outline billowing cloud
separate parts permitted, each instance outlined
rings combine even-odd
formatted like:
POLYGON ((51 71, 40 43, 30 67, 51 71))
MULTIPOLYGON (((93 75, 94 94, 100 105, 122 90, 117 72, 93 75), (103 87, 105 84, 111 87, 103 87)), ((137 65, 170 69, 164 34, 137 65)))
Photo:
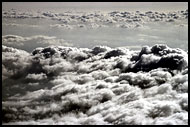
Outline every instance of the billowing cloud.
MULTIPOLYGON (((2 113, 3 111, 2 120, 3 124, 80 124, 122 124, 131 125, 162 124, 167 125, 188 124, 188 53, 180 49, 174 49, 167 46, 158 44, 151 47, 145 46, 139 51, 130 50, 124 47, 116 48, 112 48, 105 46, 97 46, 91 49, 59 46, 50 46, 43 48, 36 48, 31 53, 2 45, 2 75, 3 79, 2 84, 2 113)), ((5 39, 11 40, 16 38, 10 36, 5 39)), ((24 38, 15 37, 20 41, 24 38)))

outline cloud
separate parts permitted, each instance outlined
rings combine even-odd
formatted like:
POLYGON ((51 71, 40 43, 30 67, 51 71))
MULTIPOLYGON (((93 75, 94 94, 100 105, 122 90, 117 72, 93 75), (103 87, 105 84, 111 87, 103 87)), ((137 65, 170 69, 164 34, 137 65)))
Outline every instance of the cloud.
MULTIPOLYGON (((50 46, 42 48, 38 47, 30 53, 22 50, 2 45, 2 75, 3 79, 2 84, 2 122, 4 125, 19 124, 46 124, 50 125, 57 124, 77 124, 81 125, 98 124, 106 124, 110 125, 117 124, 135 125, 178 124, 188 124, 188 53, 182 50, 170 48, 166 45, 157 45, 151 47, 145 46, 139 51, 130 50, 124 47, 116 48, 112 48, 105 46, 97 46, 91 49, 59 46, 50 46)), ((11 36, 6 39, 16 39, 11 36)))
POLYGON ((26 77, 26 79, 37 80, 42 80, 48 77, 44 74, 42 73, 40 74, 28 74, 26 77))
POLYGON ((172 49, 163 44, 161 45, 156 45, 151 48, 151 51, 146 47, 143 48, 139 54, 139 56, 135 56, 131 59, 133 60, 134 58, 135 62, 135 63, 128 67, 130 68, 126 68, 126 72, 127 71, 131 72, 129 71, 136 72, 141 70, 144 71, 149 71, 153 69, 159 68, 160 67, 164 68, 168 68, 172 70, 176 70, 174 69, 180 70, 184 69, 189 65, 187 65, 188 63, 187 56, 186 56, 184 51, 182 51, 179 49, 172 49), (184 54, 185 56, 184 58, 184 54))
POLYGON ((55 28, 60 28, 73 29, 73 26, 64 24, 52 24, 54 25, 50 25, 50 27, 55 28))
POLYGON ((12 27, 16 26, 21 27, 27 27, 25 26, 29 27, 36 28, 40 26, 36 25, 23 24, 9 23, 2 23, 2 25, 9 26, 14 26, 12 27))
MULTIPOLYGON (((41 11, 27 12, 29 11, 24 12, 16 10, 11 10, 3 11, 2 14, 3 18, 17 18, 21 19, 28 18, 37 18, 55 20, 61 23, 62 24, 58 24, 50 25, 50 27, 57 28, 64 28, 68 29, 81 28, 89 28, 91 29, 103 27, 108 27, 112 26, 114 27, 129 28, 127 29, 134 28, 140 28, 144 27, 144 24, 152 22, 166 22, 170 23, 177 22, 181 20, 187 20, 188 16, 188 8, 187 10, 172 12, 155 12, 151 11, 143 12, 135 11, 137 12, 117 11, 113 11, 101 13, 97 14, 97 12, 88 12, 90 13, 82 12, 78 12, 74 11, 68 12, 59 12, 59 13, 51 11, 41 11), (78 25, 73 25, 73 23, 75 23, 78 25)), ((153 35, 151 38, 155 38, 153 35)))
POLYGON ((3 44, 2 49, 2 60, 3 74, 2 76, 6 77, 13 76, 22 75, 27 67, 28 65, 29 67, 31 63, 30 62, 29 53, 25 52, 27 51, 19 50, 5 46, 3 44))
POLYGON ((5 45, 17 48, 25 49, 29 51, 30 52, 31 52, 31 48, 44 47, 51 45, 58 45, 69 46, 73 46, 72 43, 70 43, 66 41, 63 39, 57 39, 57 38, 53 36, 49 37, 51 36, 38 35, 29 37, 24 37, 16 35, 6 35, 2 36, 2 43, 5 45))

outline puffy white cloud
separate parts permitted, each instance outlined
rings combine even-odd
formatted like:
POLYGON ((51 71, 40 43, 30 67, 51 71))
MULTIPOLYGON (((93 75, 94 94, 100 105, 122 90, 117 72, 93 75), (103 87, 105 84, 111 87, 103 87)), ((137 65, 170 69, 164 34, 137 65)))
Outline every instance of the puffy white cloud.
POLYGON ((139 51, 132 51, 122 47, 114 49, 106 46, 97 46, 92 49, 57 46, 50 46, 43 48, 36 48, 30 53, 17 49, 2 45, 2 75, 3 79, 2 84, 2 106, 3 118, 2 122, 9 125, 14 124, 47 124, 51 125, 56 124, 77 124, 81 125, 96 124, 123 124, 130 125, 179 124, 188 124, 188 53, 180 49, 172 49, 165 45, 155 45, 152 47, 145 46, 139 51), (161 59, 166 63, 162 64, 161 59))
POLYGON ((37 80, 42 80, 48 77, 44 74, 42 73, 39 74, 28 74, 26 77, 26 79, 37 80))
POLYGON ((25 51, 21 50, 19 50, 5 46, 3 44, 2 49, 2 76, 7 77, 7 76, 9 77, 11 76, 22 75, 27 67, 31 65, 29 55, 30 54, 25 51), (20 72, 21 74, 19 74, 20 72))

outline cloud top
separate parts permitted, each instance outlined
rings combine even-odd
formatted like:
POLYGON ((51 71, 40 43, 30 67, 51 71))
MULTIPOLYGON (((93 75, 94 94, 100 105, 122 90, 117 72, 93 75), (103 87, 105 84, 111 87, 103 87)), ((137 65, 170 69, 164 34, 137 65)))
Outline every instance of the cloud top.
MULTIPOLYGON (((43 48, 36 48, 31 53, 2 45, 2 95, 2 110, 3 114, 2 119, 3 124, 53 124, 74 124, 85 125, 94 124, 147 125, 151 124, 155 125, 159 124, 170 125, 183 124, 188 125, 188 53, 180 49, 174 49, 164 45, 158 44, 151 47, 145 46, 139 51, 134 51, 123 47, 117 48, 112 48, 105 46, 97 46, 91 49, 85 48, 68 47, 60 46, 50 46, 43 48)), ((6 39, 16 39, 10 36, 6 39)))

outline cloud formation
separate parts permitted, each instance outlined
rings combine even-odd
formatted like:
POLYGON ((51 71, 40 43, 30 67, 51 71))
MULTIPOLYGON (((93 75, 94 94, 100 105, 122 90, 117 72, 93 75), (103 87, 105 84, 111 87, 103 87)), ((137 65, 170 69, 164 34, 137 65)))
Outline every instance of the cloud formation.
MULTIPOLYGON (((91 49, 83 48, 56 46, 50 46, 43 48, 36 48, 31 53, 2 45, 2 75, 3 79, 2 84, 2 120, 3 124, 53 124, 79 124, 83 125, 94 124, 111 124, 142 125, 157 124, 172 125, 181 124, 188 125, 188 53, 182 50, 170 48, 165 45, 158 44, 151 47, 145 46, 139 51, 135 51, 122 47, 114 49, 106 46, 97 46, 91 49)), ((6 39, 15 39, 13 36, 6 39)))
POLYGON ((121 11, 114 11, 102 13, 92 12, 64 12, 60 13, 56 12, 48 11, 26 12, 28 11, 24 12, 17 10, 11 10, 3 11, 2 14, 3 18, 15 18, 19 19, 32 18, 37 19, 35 18, 46 19, 55 20, 60 22, 62 24, 58 24, 50 25, 50 27, 57 28, 64 28, 68 29, 79 28, 91 28, 96 29, 96 28, 112 26, 116 27, 127 28, 134 28, 143 27, 143 24, 151 22, 169 22, 167 23, 177 22, 181 20, 187 20, 188 18, 188 8, 187 10, 183 10, 174 12, 161 12, 151 11, 143 12, 137 11, 133 12, 121 11), (73 25, 73 23, 75 24, 77 25, 73 25))
POLYGON ((72 43, 70 43, 63 39, 59 39, 53 36, 49 36, 39 35, 28 37, 24 37, 16 35, 6 35, 2 36, 2 43, 5 45, 9 46, 23 49, 28 49, 26 50, 30 51, 34 48, 41 47, 45 47, 51 45, 56 45, 69 46, 73 46, 72 43))

